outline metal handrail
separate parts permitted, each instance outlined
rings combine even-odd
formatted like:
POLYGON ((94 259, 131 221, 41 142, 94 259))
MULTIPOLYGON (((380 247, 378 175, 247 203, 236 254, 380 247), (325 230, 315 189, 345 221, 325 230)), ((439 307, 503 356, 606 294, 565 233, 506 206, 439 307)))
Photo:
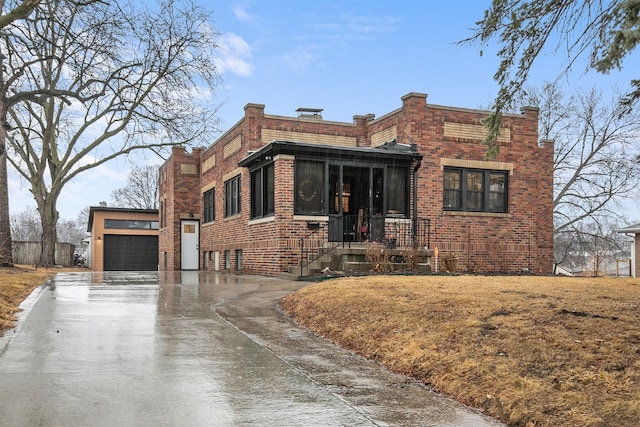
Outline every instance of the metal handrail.
POLYGON ((316 237, 315 241, 316 240, 321 240, 326 243, 328 240, 328 231, 330 224, 333 224, 334 222, 342 219, 342 216, 336 217, 324 223, 318 225, 318 228, 310 232, 304 236, 299 239, 300 255, 300 275, 304 277, 304 267, 306 267, 310 264, 316 259, 310 260, 304 255, 306 254, 304 241, 309 239, 313 236, 323 233, 323 235, 316 237))

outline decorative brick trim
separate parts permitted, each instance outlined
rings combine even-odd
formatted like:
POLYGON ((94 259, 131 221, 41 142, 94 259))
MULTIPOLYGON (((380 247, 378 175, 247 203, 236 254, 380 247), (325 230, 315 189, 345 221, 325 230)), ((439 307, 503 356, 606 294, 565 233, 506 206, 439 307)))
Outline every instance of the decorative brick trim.
POLYGON ((472 169, 494 170, 509 171, 509 175, 513 175, 514 166, 513 163, 507 162, 485 161, 469 160, 445 158, 441 158, 441 169, 444 169, 444 167, 456 167, 472 169))
POLYGON ((242 145, 241 143, 242 141, 242 137, 243 136, 239 135, 238 136, 224 146, 223 153, 223 158, 225 159, 241 149, 242 145))
POLYGON ((214 180, 213 182, 202 187, 201 188, 201 193, 204 193, 210 190, 215 188, 216 187, 216 183, 214 180))
POLYGON ((197 173, 197 165, 193 164, 181 164, 180 167, 180 173, 184 175, 196 175, 197 173))
POLYGON ((216 157, 215 152, 213 155, 203 161, 202 166, 202 172, 205 172, 210 169, 216 165, 216 157))
POLYGON ((380 131, 375 133, 371 135, 371 146, 376 147, 381 145, 392 140, 397 139, 398 133, 396 124, 380 131))
POLYGON ((239 167, 223 175, 222 180, 224 182, 228 181, 230 179, 242 174, 243 168, 239 167))
POLYGON ((336 135, 315 133, 277 130, 273 129, 262 129, 262 136, 261 140, 264 145, 274 140, 283 140, 295 142, 311 143, 341 146, 345 146, 356 147, 356 138, 336 135))
MULTIPOLYGON (((457 138, 478 141, 482 141, 487 135, 487 129, 481 124, 458 123, 454 122, 444 121, 444 138, 457 138)), ((503 126, 500 130, 500 134, 497 139, 499 143, 509 143, 511 140, 511 130, 503 126)))

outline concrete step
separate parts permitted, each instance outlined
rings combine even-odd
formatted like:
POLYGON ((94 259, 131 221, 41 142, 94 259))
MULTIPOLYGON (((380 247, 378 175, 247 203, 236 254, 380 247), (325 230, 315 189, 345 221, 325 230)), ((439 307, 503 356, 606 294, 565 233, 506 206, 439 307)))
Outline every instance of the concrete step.
POLYGON ((282 272, 278 275, 278 278, 284 280, 298 281, 305 276, 300 276, 298 268, 298 273, 282 272))

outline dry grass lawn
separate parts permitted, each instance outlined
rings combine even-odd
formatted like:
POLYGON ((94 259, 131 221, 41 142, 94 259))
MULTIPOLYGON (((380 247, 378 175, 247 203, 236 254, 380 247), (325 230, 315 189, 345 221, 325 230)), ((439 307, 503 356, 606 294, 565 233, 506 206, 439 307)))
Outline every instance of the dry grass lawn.
POLYGON ((417 378, 437 391, 476 408, 512 426, 640 426, 640 279, 524 277, 434 276, 373 276, 339 279, 312 285, 286 297, 281 302, 282 307, 301 324, 345 347, 397 371, 417 378))
POLYGON ((22 265, 9 268, 4 267, 0 268, 0 336, 2 336, 6 330, 11 329, 14 325, 16 318, 15 314, 20 311, 19 306, 22 301, 32 292, 34 288, 44 283, 58 272, 65 271, 69 271, 69 269, 52 268, 37 268, 22 265))

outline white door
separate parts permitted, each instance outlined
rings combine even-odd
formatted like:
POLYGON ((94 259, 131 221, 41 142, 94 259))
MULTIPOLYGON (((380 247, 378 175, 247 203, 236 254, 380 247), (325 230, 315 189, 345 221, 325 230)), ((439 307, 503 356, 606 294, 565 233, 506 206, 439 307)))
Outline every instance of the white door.
POLYGON ((181 222, 181 270, 199 270, 199 221, 185 220, 181 222))

